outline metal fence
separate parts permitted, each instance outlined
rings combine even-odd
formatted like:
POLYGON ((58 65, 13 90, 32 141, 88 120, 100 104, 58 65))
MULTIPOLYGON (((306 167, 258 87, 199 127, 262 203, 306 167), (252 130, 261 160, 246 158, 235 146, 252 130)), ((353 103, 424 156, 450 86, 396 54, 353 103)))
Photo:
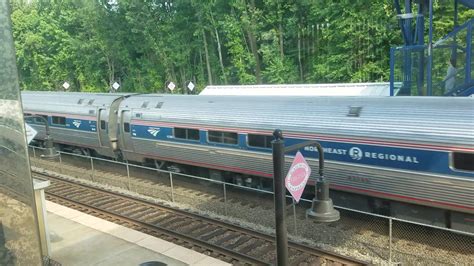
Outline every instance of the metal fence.
MULTIPOLYGON (((295 204, 291 197, 287 196, 288 229, 290 238, 308 242, 344 254, 356 255, 362 259, 370 259, 375 263, 401 263, 429 265, 436 264, 471 264, 474 260, 474 234, 443 228, 336 206, 341 213, 341 220, 329 224, 317 223, 305 218, 305 212, 311 205, 311 199, 302 199, 299 204, 295 204)), ((30 147, 31 166, 39 167, 79 179, 126 190, 131 192, 180 205, 185 208, 191 206, 199 211, 206 212, 239 222, 244 226, 256 227, 269 233, 274 233, 273 192, 241 186, 221 181, 122 162, 63 152, 56 161, 42 160, 39 155, 41 148, 30 147)))

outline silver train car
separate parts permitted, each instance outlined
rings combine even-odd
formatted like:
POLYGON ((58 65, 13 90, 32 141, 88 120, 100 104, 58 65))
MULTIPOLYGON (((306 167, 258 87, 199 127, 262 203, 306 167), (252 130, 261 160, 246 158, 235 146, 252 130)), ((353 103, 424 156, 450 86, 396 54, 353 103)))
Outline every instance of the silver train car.
MULTIPOLYGON (((283 130, 286 146, 310 139, 318 140, 324 148, 326 163, 326 174, 331 182, 331 196, 337 205, 390 215, 420 222, 474 232, 474 98, 410 97, 308 97, 212 96, 134 95, 23 92, 25 113, 47 115, 56 141, 63 148, 144 163, 152 163, 158 167, 167 167, 176 171, 189 172, 254 187, 270 187, 272 174, 271 151, 272 132, 277 128, 283 130), (95 125, 95 130, 81 131, 77 123, 95 125), (91 106, 84 102, 94 100, 91 106), (66 125, 56 125, 64 120, 66 125)), ((306 147, 301 151, 313 168, 317 169, 318 156, 315 147, 306 147)), ((289 167, 294 154, 289 154, 286 161, 289 167)), ((42 130, 40 123, 34 123, 38 130, 42 130)))
POLYGON ((49 123, 51 130, 51 135, 54 139, 56 143, 61 144, 62 148, 72 152, 89 155, 91 151, 103 156, 112 157, 116 157, 115 153, 118 149, 117 131, 118 127, 114 126, 109 127, 109 124, 117 125, 118 116, 116 111, 122 100, 131 94, 104 94, 70 93, 40 92, 34 93, 26 92, 22 92, 22 99, 25 117, 25 121, 39 131, 35 139, 40 140, 45 138, 44 120, 36 117, 28 117, 33 115, 38 116, 43 116, 49 123))

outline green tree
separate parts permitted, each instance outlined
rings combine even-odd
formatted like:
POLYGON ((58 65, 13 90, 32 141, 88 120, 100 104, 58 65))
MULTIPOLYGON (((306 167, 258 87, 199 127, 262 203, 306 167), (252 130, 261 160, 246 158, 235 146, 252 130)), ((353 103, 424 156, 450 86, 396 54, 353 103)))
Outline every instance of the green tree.
MULTIPOLYGON (((139 92, 166 92, 165 83, 172 80, 178 87, 174 93, 186 93, 185 83, 192 81, 201 89, 210 84, 306 83, 387 81, 389 73, 389 47, 403 43, 392 3, 384 0, 373 0, 369 6, 365 0, 343 1, 315 0, 212 0, 208 1, 188 0, 121 0, 114 3, 107 0, 83 1, 66 0, 34 1, 12 0, 14 11, 12 15, 21 83, 22 89, 37 90, 60 90, 64 81, 71 83, 71 90, 82 91, 108 91, 112 83, 120 82, 122 91, 139 92)), ((436 0, 436 39, 451 31, 453 6, 436 0)), ((460 24, 474 16, 473 11, 460 8, 460 24)))

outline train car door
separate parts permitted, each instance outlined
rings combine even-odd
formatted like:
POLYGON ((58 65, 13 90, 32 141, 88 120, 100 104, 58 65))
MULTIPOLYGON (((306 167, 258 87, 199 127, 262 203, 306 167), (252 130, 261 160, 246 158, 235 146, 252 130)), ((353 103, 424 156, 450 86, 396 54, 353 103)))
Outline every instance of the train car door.
POLYGON ((129 110, 122 110, 121 115, 121 131, 120 129, 123 146, 123 149, 128 151, 132 151, 134 150, 133 145, 132 133, 133 133, 131 122, 131 111, 129 110))
POLYGON ((99 119, 98 123, 99 123, 98 127, 100 146, 103 147, 110 147, 110 142, 108 134, 108 112, 105 108, 100 108, 99 111, 99 119))

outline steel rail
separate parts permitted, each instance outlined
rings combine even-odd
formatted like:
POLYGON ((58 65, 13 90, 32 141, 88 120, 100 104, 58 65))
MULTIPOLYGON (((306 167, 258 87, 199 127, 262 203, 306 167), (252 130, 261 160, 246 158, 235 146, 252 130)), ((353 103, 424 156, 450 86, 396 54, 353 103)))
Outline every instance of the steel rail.
POLYGON ((270 265, 264 261, 259 260, 250 256, 227 249, 187 235, 180 233, 176 231, 165 228, 129 217, 124 216, 120 214, 97 207, 85 204, 81 202, 59 195, 46 192, 49 197, 55 198, 65 202, 71 203, 76 206, 85 209, 92 210, 98 213, 104 214, 109 217, 124 221, 130 224, 136 225, 149 230, 169 237, 178 238, 184 241, 203 248, 207 250, 211 250, 226 256, 235 260, 253 265, 270 265))

